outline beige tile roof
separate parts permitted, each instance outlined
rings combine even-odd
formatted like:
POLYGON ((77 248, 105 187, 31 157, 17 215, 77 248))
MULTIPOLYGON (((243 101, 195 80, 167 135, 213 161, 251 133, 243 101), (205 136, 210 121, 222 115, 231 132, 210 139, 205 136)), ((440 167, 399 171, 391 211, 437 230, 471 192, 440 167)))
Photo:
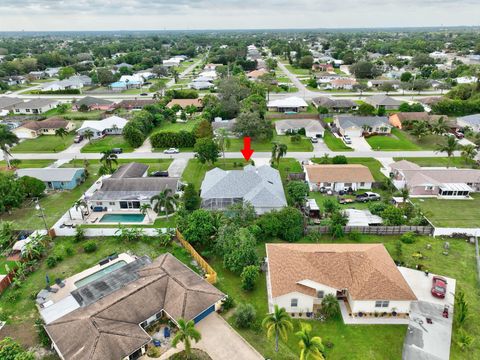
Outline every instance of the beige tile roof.
POLYGON ((203 106, 203 104, 202 99, 172 99, 167 105, 168 108, 170 108, 174 106, 175 105, 179 105, 183 108, 187 107, 185 106, 190 106, 192 105, 198 108, 204 107, 203 106))
POLYGON ((373 182, 374 179, 368 167, 360 164, 330 165, 324 165, 317 164, 313 165, 307 165, 304 167, 309 179, 311 183, 332 182, 373 182))
POLYGON ((401 301, 416 300, 415 295, 403 277, 385 248, 383 244, 266 244, 272 294, 273 298, 296 291, 312 296, 312 290, 296 283, 303 280, 310 280, 337 289, 347 289, 353 300, 397 300, 401 301))
POLYGON ((150 336, 140 328, 139 324, 162 310, 166 312, 174 319, 184 318, 190 320, 223 298, 224 294, 207 282, 170 254, 166 253, 155 259, 153 263, 137 271, 139 278, 129 283, 122 288, 90 305, 78 309, 47 325, 46 330, 65 359, 74 360, 117 360, 129 355, 150 341, 150 336))

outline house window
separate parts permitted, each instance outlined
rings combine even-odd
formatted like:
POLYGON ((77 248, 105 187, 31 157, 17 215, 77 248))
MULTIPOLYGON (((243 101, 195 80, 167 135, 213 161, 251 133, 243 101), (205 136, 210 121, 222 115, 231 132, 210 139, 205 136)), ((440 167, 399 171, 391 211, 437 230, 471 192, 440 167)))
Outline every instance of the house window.
POLYGON ((376 301, 375 303, 375 307, 378 308, 382 308, 382 307, 384 308, 389 306, 389 301, 376 301))
POLYGON ((109 202, 109 205, 115 205, 115 202, 109 202))
POLYGON ((318 290, 317 293, 317 298, 323 298, 324 296, 324 291, 322 290, 318 290))
POLYGON ((101 202, 96 202, 96 205, 103 205, 103 203, 101 202))
POLYGON ((433 190, 433 186, 427 186, 426 185, 425 190, 433 190))
POLYGON ((363 186, 361 187, 365 186, 365 182, 360 182, 360 186, 363 186))
POLYGON ((292 298, 291 301, 291 307, 297 307, 298 305, 298 299, 294 298, 292 298))

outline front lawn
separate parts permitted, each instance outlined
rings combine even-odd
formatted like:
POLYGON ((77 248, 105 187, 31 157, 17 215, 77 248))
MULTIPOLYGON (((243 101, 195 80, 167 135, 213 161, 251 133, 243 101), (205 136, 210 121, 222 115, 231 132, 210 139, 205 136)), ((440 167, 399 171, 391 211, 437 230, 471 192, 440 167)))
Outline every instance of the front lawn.
MULTIPOLYGON (((251 148, 258 152, 271 152, 272 150, 273 142, 278 142, 284 144, 286 144, 288 148, 288 152, 308 152, 313 151, 313 146, 310 140, 302 135, 300 142, 296 143, 292 142, 290 136, 274 134, 272 140, 261 141, 257 140, 252 140, 251 144, 251 148)), ((228 149, 229 152, 239 152, 243 147, 243 138, 231 138, 230 141, 231 143, 228 149)))
POLYGON ((466 162, 464 158, 458 157, 451 157, 450 159, 447 157, 396 157, 393 161, 407 160, 411 162, 415 163, 423 167, 446 167, 471 168, 475 165, 475 161, 470 161, 466 162))
POLYGON ((349 147, 339 138, 334 136, 329 130, 325 130, 323 139, 328 148, 333 151, 353 151, 353 149, 349 147))
POLYGON ((310 69, 306 69, 295 67, 289 64, 285 64, 285 66, 292 74, 306 76, 310 75, 311 70, 310 69))
POLYGON ((411 199, 414 203, 419 205, 424 212, 426 217, 437 227, 448 227, 471 228, 480 228, 480 194, 472 194, 473 200, 447 200, 432 198, 415 198, 411 199))
POLYGON ((12 148, 12 153, 53 153, 60 152, 72 145, 75 135, 74 133, 71 133, 62 138, 58 136, 52 135, 42 135, 34 139, 27 139, 18 144, 12 148))
POLYGON ((234 159, 226 159, 220 158, 214 165, 206 164, 202 164, 196 159, 190 159, 183 173, 182 177, 182 181, 186 183, 192 183, 197 191, 199 191, 206 172, 216 167, 226 170, 239 170, 249 163, 242 158, 234 159))
MULTIPOLYGON (((477 339, 480 334, 480 301, 478 297, 478 285, 476 277, 474 247, 462 240, 449 239, 450 245, 449 257, 443 256, 443 240, 425 236, 416 238, 415 244, 402 244, 403 255, 402 259, 410 268, 420 263, 432 273, 440 274, 457 279, 457 289, 461 288, 465 293, 470 306, 471 318, 467 321, 466 328, 470 335, 477 339), (421 260, 417 260, 412 255, 420 251, 425 257, 421 260), (431 249, 427 250, 427 244, 431 244, 431 249)), ((356 359, 401 359, 403 340, 407 330, 405 325, 345 325, 341 319, 333 319, 324 322, 306 320, 313 326, 313 334, 321 337, 324 344, 328 341, 333 343, 333 347, 326 349, 327 359, 339 360, 356 359)), ((274 341, 266 338, 265 333, 260 327, 260 323, 267 312, 267 303, 266 280, 264 275, 259 278, 254 291, 246 292, 242 290, 239 276, 224 269, 220 258, 207 259, 218 274, 218 282, 216 286, 229 295, 233 297, 236 303, 250 303, 257 309, 257 320, 251 329, 239 329, 235 327, 231 313, 223 314, 228 322, 251 344, 266 358, 274 360, 283 360, 298 359, 299 354, 298 339, 293 333, 299 330, 300 320, 293 320, 295 329, 289 336, 287 344, 280 340, 280 348, 277 354, 274 350, 274 341)), ((395 244, 400 237, 394 236, 364 236, 357 241, 361 243, 384 243, 391 256, 396 259, 395 244)), ((456 345, 452 345, 451 359, 457 360, 465 358, 465 354, 456 345)), ((474 342, 469 352, 471 358, 477 358, 480 354, 480 346, 479 342, 474 342)), ((257 247, 259 256, 265 256, 265 248, 264 243, 259 243, 257 247)), ((352 242, 348 238, 338 239, 333 242, 348 243, 352 242)), ((321 242, 332 243, 328 235, 323 235, 321 242)), ((300 241, 307 242, 307 238, 300 241)))
POLYGON ((91 142, 82 147, 81 152, 84 153, 99 153, 103 151, 110 150, 113 148, 122 148, 123 152, 131 152, 135 149, 124 139, 122 135, 108 135, 103 138, 98 140, 91 140, 91 142))
POLYGON ((84 112, 76 111, 69 111, 64 114, 60 115, 62 117, 67 120, 101 120, 104 113, 104 111, 98 110, 93 110, 91 111, 84 112))
POLYGON ((375 135, 364 139, 366 140, 373 150, 385 151, 404 150, 421 150, 421 148, 410 141, 405 132, 393 127, 391 135, 375 135))
MULTIPOLYGON (((32 160, 24 159, 20 160, 20 164, 17 165, 16 168, 40 168, 47 167, 53 163, 55 161, 53 160, 48 159, 48 160, 44 159, 40 160, 32 160)), ((6 162, 4 161, 0 161, 0 165, 1 169, 6 167, 6 162)))

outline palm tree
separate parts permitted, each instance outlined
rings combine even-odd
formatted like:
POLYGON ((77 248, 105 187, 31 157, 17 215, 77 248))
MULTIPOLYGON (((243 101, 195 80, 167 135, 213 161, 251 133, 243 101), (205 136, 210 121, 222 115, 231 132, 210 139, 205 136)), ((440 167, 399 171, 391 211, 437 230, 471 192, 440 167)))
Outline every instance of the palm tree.
POLYGON ((148 210, 152 208, 150 204, 144 203, 142 204, 141 204, 139 209, 141 213, 142 214, 147 216, 150 222, 151 220, 150 215, 148 210))
POLYGON ((80 209, 81 209, 81 212, 82 220, 84 220, 83 208, 89 209, 88 208, 88 206, 84 199, 80 199, 76 201, 75 200, 74 206, 77 211, 80 209))
POLYGON ((444 152, 447 154, 448 158, 448 163, 447 167, 449 167, 450 166, 451 158, 456 150, 458 149, 458 142, 454 135, 447 137, 447 141, 445 144, 437 146, 437 152, 444 152))
POLYGON ((164 208, 167 218, 169 215, 169 210, 174 210, 177 203, 177 198, 172 194, 172 190, 167 188, 151 198, 150 201, 151 205, 155 202, 153 209, 158 215, 164 208))
POLYGON ((84 132, 83 136, 87 139, 90 144, 91 142, 92 137, 93 139, 94 134, 92 130, 88 129, 84 132))
POLYGON ((300 355, 300 360, 324 360, 325 358, 323 354, 324 348, 321 337, 316 336, 312 336, 311 333, 312 328, 310 324, 306 323, 301 323, 301 331, 296 332, 296 336, 300 337, 299 346, 301 350, 300 355))
POLYGON ((450 127, 447 124, 443 117, 441 117, 437 122, 437 123, 432 126, 432 132, 435 134, 442 135, 448 132, 450 127))
POLYGON ((288 341, 288 332, 293 330, 293 325, 291 319, 289 315, 283 307, 279 309, 278 305, 274 305, 274 313, 269 314, 264 318, 262 322, 262 326, 267 330, 267 337, 270 338, 275 333, 275 351, 278 352, 279 335, 284 341, 288 341))
POLYGON ((0 148, 3 153, 3 156, 6 162, 8 168, 11 168, 10 159, 11 154, 10 151, 10 147, 11 147, 19 142, 19 140, 17 136, 5 125, 0 125, 0 148))
POLYGON ((322 308, 321 307, 322 312, 326 317, 330 318, 334 317, 338 315, 340 311, 339 304, 337 299, 334 295, 330 294, 326 294, 328 295, 325 295, 321 302, 322 308))
POLYGON ((286 155, 287 154, 287 150, 288 148, 286 144, 276 142, 273 144, 272 151, 272 163, 276 162, 277 163, 277 167, 278 169, 280 159, 286 155))
POLYGON ((118 156, 111 150, 106 150, 101 152, 102 156, 100 160, 100 161, 104 166, 107 171, 107 173, 113 173, 113 164, 117 165, 118 163, 118 156))
MULTIPOLYGON (((68 135, 68 131, 64 128, 57 128, 55 131, 55 136, 57 136, 61 138, 62 142, 63 142, 64 137, 68 135)), ((65 143, 63 143, 63 144, 65 148, 65 143)))
POLYGON ((226 149, 230 147, 231 143, 229 136, 228 138, 228 133, 226 129, 222 128, 218 129, 216 138, 215 138, 217 145, 221 151, 223 155, 224 163, 225 165, 225 153, 226 149))
POLYGON ((418 139, 420 139, 424 136, 427 135, 429 130, 428 127, 427 123, 424 121, 418 121, 414 123, 413 123, 411 132, 413 135, 418 137, 418 139))
POLYGON ((476 146, 472 144, 469 144, 464 146, 462 152, 461 151, 461 155, 464 159, 466 164, 467 163, 473 161, 476 156, 478 153, 476 149, 476 146))
POLYGON ((195 325, 193 319, 187 322, 183 319, 178 319, 178 330, 175 335, 172 341, 172 346, 176 347, 179 342, 183 342, 185 349, 185 353, 187 360, 191 354, 191 340, 197 342, 201 339, 201 335, 199 331, 195 329, 195 325))

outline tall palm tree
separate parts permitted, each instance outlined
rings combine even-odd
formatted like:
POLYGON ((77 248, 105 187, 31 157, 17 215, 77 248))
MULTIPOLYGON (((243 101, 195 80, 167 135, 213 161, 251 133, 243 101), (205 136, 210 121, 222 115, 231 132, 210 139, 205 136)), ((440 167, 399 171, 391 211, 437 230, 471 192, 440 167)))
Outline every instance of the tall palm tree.
POLYGON ((90 144, 91 142, 92 137, 93 139, 94 134, 92 130, 88 129, 84 132, 83 136, 87 139, 90 144))
POLYGON ((300 360, 324 360, 325 358, 323 354, 324 348, 321 337, 316 336, 312 336, 311 333, 312 328, 310 324, 306 323, 301 323, 301 331, 296 332, 296 336, 300 337, 299 346, 301 350, 300 355, 300 360))
POLYGON ((79 200, 75 201, 74 206, 77 211, 80 209, 81 209, 81 212, 82 220, 84 220, 83 208, 88 209, 88 206, 84 199, 77 199, 79 200))
POLYGON ((286 144, 276 142, 273 144, 272 151, 272 163, 276 162, 277 163, 277 167, 279 166, 279 162, 281 158, 285 156, 287 154, 287 150, 288 148, 286 144))
POLYGON ((458 149, 458 142, 455 136, 449 136, 447 137, 447 141, 445 144, 437 146, 437 152, 443 152, 447 154, 448 158, 448 163, 447 167, 449 167, 450 166, 451 158, 456 150, 458 149))
POLYGON ((150 204, 144 203, 142 204, 141 204, 139 209, 142 215, 143 213, 144 217, 146 215, 148 218, 150 222, 151 220, 150 215, 148 210, 152 208, 150 204))
POLYGON ((467 163, 471 161, 475 158, 478 153, 476 149, 476 146, 472 144, 468 144, 463 147, 461 154, 465 161, 465 163, 467 163))
POLYGON ((223 155, 224 163, 225 165, 225 153, 226 149, 230 147, 231 143, 231 141, 229 137, 228 138, 228 133, 226 129, 222 128, 218 129, 216 138, 215 139, 216 142, 223 155))
POLYGON ((113 173, 113 164, 118 165, 118 156, 111 150, 106 150, 101 152, 102 156, 100 160, 100 161, 105 167, 108 171, 108 173, 113 173))
MULTIPOLYGON (((64 137, 68 135, 68 131, 64 128, 59 128, 55 130, 55 136, 57 136, 61 138, 62 142, 63 142, 64 137)), ((63 144, 65 148, 65 143, 63 143, 63 144)))
POLYGON ((450 128, 442 116, 432 127, 432 132, 439 135, 442 135, 448 132, 450 128))
POLYGON ((164 210, 168 218, 169 214, 169 210, 173 211, 178 201, 176 197, 172 194, 172 190, 167 188, 162 191, 158 194, 154 196, 149 200, 151 204, 155 203, 153 209, 157 214, 164 210))
POLYGON ((262 322, 262 326, 266 329, 268 339, 275 333, 275 351, 278 352, 278 347, 279 339, 280 335, 284 341, 288 341, 288 332, 293 330, 293 325, 291 319, 289 315, 283 307, 279 309, 278 305, 274 305, 274 313, 269 314, 264 318, 262 322))
POLYGON ((424 121, 418 121, 414 123, 413 123, 411 132, 413 135, 418 137, 418 139, 420 139, 424 136, 428 134, 429 130, 428 128, 428 124, 424 121))
POLYGON ((6 162, 8 168, 11 168, 10 158, 11 154, 10 151, 10 147, 11 147, 19 142, 19 140, 17 136, 5 125, 0 125, 0 149, 3 153, 3 156, 6 162))
POLYGON ((172 346, 176 347, 179 342, 183 343, 185 348, 185 354, 188 360, 191 354, 191 342, 193 339, 196 343, 201 339, 201 335, 199 331, 195 329, 195 325, 193 319, 187 322, 183 319, 178 319, 178 330, 175 335, 172 341, 172 346))

